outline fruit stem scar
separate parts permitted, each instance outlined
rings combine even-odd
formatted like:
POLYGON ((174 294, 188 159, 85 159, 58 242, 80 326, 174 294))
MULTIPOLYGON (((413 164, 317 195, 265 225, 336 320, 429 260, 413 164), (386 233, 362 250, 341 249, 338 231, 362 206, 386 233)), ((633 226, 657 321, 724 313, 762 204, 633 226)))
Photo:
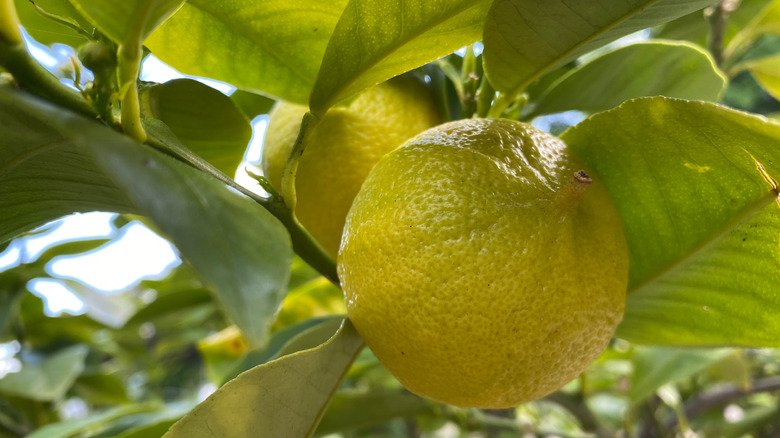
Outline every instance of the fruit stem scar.
POLYGON ((577 207, 585 191, 592 182, 592 180, 583 169, 575 172, 566 184, 555 194, 553 202, 557 207, 566 210, 572 209, 577 207))

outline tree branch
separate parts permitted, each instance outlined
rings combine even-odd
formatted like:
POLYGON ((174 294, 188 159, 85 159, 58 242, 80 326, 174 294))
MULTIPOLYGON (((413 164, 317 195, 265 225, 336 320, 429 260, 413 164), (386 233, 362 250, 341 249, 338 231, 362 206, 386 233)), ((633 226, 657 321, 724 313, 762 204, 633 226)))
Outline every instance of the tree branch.
MULTIPOLYGON (((691 419, 714 408, 743 398, 749 395, 766 392, 780 391, 780 376, 775 376, 754 381, 748 391, 736 385, 732 384, 726 384, 701 393, 687 402, 684 406, 686 417, 691 419)), ((664 423, 665 430, 673 430, 677 425, 677 418, 674 416, 668 418, 664 423)))
POLYGON ((726 30, 726 26, 729 15, 739 6, 739 0, 722 0, 718 3, 705 11, 705 15, 710 24, 710 32, 708 38, 708 48, 717 66, 721 66, 724 62, 724 52, 723 41, 726 30))

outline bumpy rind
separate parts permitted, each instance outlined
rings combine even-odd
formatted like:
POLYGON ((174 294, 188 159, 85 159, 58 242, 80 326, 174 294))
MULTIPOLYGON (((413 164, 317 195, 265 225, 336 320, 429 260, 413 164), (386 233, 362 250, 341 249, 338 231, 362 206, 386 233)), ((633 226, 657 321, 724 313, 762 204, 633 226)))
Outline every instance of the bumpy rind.
POLYGON ((560 140, 525 124, 513 121, 477 119, 454 122, 424 132, 385 157, 374 168, 356 198, 348 216, 337 264, 351 320, 379 360, 411 391, 434 400, 465 407, 506 408, 542 397, 577 377, 606 347, 623 315, 628 271, 627 249, 619 218, 604 187, 595 177, 584 192, 567 186, 580 167, 560 140))
MULTIPOLYGON (((353 199, 372 167, 385 154, 398 147, 411 137, 442 122, 434 100, 425 86, 414 78, 404 77, 374 87, 363 93, 347 107, 335 108, 329 111, 315 129, 299 162, 296 178, 296 216, 312 235, 335 257, 337 253, 346 216, 353 199)), ((302 118, 308 109, 304 106, 280 102, 271 113, 264 148, 262 166, 265 174, 275 188, 279 188, 286 163, 295 143, 302 118)))

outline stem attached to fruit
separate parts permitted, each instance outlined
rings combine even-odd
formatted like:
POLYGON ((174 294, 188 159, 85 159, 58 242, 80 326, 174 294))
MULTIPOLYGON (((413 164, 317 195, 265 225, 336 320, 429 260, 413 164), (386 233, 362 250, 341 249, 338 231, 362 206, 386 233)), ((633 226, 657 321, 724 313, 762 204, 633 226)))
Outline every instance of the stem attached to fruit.
POLYGON ((242 188, 240 189, 264 207, 284 225, 291 237, 294 251, 319 273, 336 285, 339 283, 335 262, 329 254, 308 232, 298 221, 267 179, 259 173, 255 173, 251 167, 245 167, 246 172, 260 184, 262 188, 271 195, 267 198, 262 198, 242 188))
POLYGON ((132 18, 133 24, 131 30, 124 38, 119 47, 117 55, 118 65, 119 94, 121 103, 121 124, 125 134, 142 143, 146 141, 147 135, 141 122, 140 109, 137 81, 139 76, 143 52, 142 45, 145 38, 143 33, 151 14, 151 7, 138 8, 132 18))
POLYGON ((281 184, 281 195, 285 204, 291 212, 295 212, 296 201, 297 199, 295 185, 295 179, 297 172, 299 160, 304 151, 312 132, 321 120, 311 112, 307 112, 303 117, 298 136, 283 173, 281 184))
POLYGON ((559 208, 565 210, 570 210, 578 206, 586 190, 592 182, 592 180, 583 169, 573 173, 571 178, 554 197, 554 204, 559 208))

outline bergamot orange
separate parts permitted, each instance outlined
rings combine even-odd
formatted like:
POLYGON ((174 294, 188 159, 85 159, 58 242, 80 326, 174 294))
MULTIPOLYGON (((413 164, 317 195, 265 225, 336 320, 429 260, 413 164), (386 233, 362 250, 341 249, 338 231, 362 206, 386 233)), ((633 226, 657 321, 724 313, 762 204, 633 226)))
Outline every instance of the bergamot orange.
MULTIPOLYGON (((295 214, 300 222, 331 255, 336 256, 346 216, 353 199, 370 170, 381 157, 415 135, 442 122, 435 101, 423 83, 412 77, 401 77, 371 88, 357 97, 349 106, 331 109, 315 128, 299 161, 295 184, 297 199, 295 214)), ((263 149, 262 166, 264 173, 274 188, 280 189, 283 172, 296 140, 302 119, 307 110, 305 106, 280 101, 271 112, 263 149)))
POLYGON ((628 266, 627 247, 617 212, 602 184, 588 176, 561 140, 523 123, 501 119, 475 119, 453 122, 428 130, 382 158, 370 173, 349 212, 337 264, 350 318, 366 343, 385 366, 412 392, 435 400, 464 407, 505 408, 542 397, 577 377, 606 347, 624 313, 628 266))

